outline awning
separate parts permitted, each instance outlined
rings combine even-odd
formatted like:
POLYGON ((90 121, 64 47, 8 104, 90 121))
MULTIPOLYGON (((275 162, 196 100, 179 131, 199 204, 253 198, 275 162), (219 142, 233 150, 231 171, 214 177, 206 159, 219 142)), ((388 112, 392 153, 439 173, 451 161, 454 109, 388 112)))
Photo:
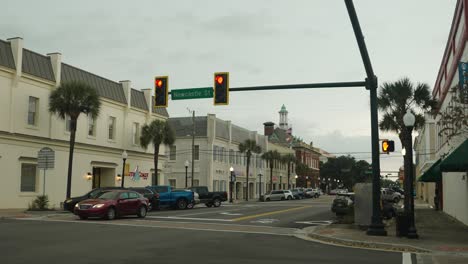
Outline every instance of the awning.
POLYGON ((445 171, 456 172, 467 172, 468 170, 468 139, 466 139, 462 144, 451 153, 442 161, 440 165, 440 169, 445 172, 445 171))
POLYGON ((419 177, 418 181, 425 182, 437 182, 441 180, 442 174, 440 167, 441 161, 441 159, 438 160, 438 161, 433 164, 430 168, 419 177))

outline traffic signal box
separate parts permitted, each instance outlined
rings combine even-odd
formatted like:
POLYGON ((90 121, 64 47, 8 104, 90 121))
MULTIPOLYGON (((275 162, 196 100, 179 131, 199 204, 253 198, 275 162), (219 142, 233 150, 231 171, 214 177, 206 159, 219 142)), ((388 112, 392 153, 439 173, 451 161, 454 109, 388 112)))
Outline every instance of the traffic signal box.
POLYGON ((394 141, 390 140, 383 140, 382 143, 382 152, 389 154, 390 152, 394 152, 394 141))
POLYGON ((155 107, 160 108, 167 107, 168 105, 168 95, 169 91, 168 82, 168 76, 159 76, 155 77, 155 101, 154 103, 155 107))
POLYGON ((228 105, 229 103, 229 73, 227 72, 219 72, 214 74, 214 105, 228 105))

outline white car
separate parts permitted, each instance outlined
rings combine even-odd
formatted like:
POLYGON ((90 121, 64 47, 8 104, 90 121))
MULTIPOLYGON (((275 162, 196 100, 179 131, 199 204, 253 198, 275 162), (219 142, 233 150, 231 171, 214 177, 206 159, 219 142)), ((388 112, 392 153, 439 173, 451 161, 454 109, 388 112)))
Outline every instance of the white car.
POLYGON ((381 199, 383 200, 390 201, 396 203, 397 203, 402 199, 402 195, 399 193, 389 189, 382 189, 381 192, 381 199))
POLYGON ((284 200, 291 200, 293 199, 293 195, 291 191, 289 190, 274 190, 269 193, 265 195, 264 199, 265 201, 284 200))
POLYGON ((318 198, 320 195, 320 193, 318 189, 309 188, 305 190, 305 193, 306 197, 311 198, 318 198))

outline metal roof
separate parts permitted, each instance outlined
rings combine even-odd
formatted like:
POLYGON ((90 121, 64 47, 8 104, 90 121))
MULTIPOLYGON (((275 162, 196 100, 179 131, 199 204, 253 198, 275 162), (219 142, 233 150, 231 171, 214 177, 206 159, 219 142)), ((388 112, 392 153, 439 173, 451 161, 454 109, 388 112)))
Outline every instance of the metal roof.
POLYGON ((82 81, 95 88, 96 88, 99 96, 113 100, 121 103, 126 104, 126 98, 121 84, 104 78, 72 66, 64 63, 62 63, 61 77, 61 81, 63 82, 75 80, 82 81))
POLYGON ((218 119, 216 119, 216 137, 218 138, 222 138, 228 140, 229 140, 229 130, 228 123, 222 120, 218 119))
MULTIPOLYGON (((168 117, 169 117, 169 115, 166 108, 156 108, 153 104, 153 113, 156 113, 163 116, 168 117)), ((152 96, 152 102, 154 102, 154 96, 152 96)))
MULTIPOLYGON (((192 117, 179 117, 177 118, 169 118, 168 121, 171 126, 173 129, 176 135, 176 137, 185 137, 192 134, 193 128, 192 117)), ((207 119, 206 115, 201 117, 195 117, 195 135, 198 137, 202 136, 205 137, 207 136, 207 119)))
POLYGON ((22 71, 25 73, 44 79, 55 82, 55 78, 50 59, 50 57, 45 56, 23 48, 22 71))
POLYGON ((242 143, 246 141, 244 140, 251 139, 250 132, 249 130, 245 129, 235 125, 232 125, 231 129, 232 131, 232 138, 231 140, 238 143, 242 143))
POLYGON ((14 59, 11 48, 11 44, 8 42, 1 40, 0 41, 0 66, 3 66, 12 69, 16 69, 14 59))
POLYGON ((147 111, 148 111, 148 108, 145 97, 143 92, 133 89, 131 89, 131 106, 137 108, 147 111))

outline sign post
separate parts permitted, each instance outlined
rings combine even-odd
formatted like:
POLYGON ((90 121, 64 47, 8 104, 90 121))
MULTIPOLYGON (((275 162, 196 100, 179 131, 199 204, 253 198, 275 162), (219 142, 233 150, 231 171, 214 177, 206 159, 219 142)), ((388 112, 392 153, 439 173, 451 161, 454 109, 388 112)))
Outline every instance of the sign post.
POLYGON ((53 169, 55 164, 55 151, 48 147, 45 147, 38 151, 38 168, 44 170, 43 189, 43 195, 45 195, 46 175, 46 170, 49 169, 53 169))

